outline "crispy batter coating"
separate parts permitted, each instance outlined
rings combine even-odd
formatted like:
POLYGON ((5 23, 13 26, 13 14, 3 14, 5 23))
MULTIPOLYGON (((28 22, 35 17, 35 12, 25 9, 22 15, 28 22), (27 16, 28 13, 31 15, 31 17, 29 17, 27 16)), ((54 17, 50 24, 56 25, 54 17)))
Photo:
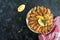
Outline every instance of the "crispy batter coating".
POLYGON ((33 30, 39 33, 46 33, 50 31, 53 27, 53 15, 50 9, 43 6, 36 6, 38 7, 34 7, 33 10, 32 9, 29 15, 30 15, 28 18, 28 24, 31 28, 33 30), (40 15, 40 16, 44 16, 44 17, 46 21, 46 26, 43 26, 39 25, 38 21, 36 20, 39 20, 35 17, 40 15))

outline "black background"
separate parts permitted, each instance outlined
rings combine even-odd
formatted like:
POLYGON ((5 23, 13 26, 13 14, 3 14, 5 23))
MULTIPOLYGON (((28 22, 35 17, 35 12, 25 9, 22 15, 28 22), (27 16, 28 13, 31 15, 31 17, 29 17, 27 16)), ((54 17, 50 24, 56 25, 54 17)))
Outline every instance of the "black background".
POLYGON ((42 6, 44 6, 50 8, 52 12, 54 15, 55 16, 59 16, 60 14, 60 0, 0 0, 0 40, 38 40, 38 34, 34 33, 28 29, 28 27, 26 26, 26 22, 25 18, 26 20, 26 15, 29 10, 35 6, 39 6, 37 5, 42 6), (17 12, 17 7, 21 4, 25 4, 26 6, 25 10, 22 12, 21 13, 17 12), (22 20, 19 20, 20 17, 22 17, 22 20))

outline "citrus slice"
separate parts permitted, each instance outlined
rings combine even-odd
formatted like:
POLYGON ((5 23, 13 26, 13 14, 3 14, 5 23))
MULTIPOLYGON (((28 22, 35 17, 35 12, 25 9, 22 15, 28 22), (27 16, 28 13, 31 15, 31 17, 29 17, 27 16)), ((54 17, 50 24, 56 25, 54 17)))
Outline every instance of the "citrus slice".
POLYGON ((42 16, 36 16, 36 17, 44 20, 44 17, 42 16))
POLYGON ((41 19, 38 19, 38 23, 42 26, 45 26, 41 19))
POLYGON ((18 7, 18 12, 21 12, 25 9, 25 5, 23 4, 18 7))

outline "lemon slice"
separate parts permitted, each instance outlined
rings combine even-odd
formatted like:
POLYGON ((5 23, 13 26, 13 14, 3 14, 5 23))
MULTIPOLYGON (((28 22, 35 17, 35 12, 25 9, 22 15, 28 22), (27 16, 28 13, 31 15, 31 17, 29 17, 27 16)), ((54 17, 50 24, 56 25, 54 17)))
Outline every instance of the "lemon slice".
POLYGON ((45 26, 43 22, 42 23, 41 19, 38 19, 38 23, 42 26, 45 26))
POLYGON ((18 12, 21 12, 25 9, 25 5, 23 4, 18 7, 18 12))
POLYGON ((36 16, 36 17, 44 20, 44 17, 42 16, 36 16))

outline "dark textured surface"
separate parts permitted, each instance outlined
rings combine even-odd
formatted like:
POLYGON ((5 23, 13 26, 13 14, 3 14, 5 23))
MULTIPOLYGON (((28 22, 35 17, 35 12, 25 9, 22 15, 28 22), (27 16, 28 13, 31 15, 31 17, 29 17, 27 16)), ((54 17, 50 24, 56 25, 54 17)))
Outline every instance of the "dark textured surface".
POLYGON ((25 20, 27 12, 33 7, 36 6, 41 5, 39 6, 44 6, 49 7, 54 15, 55 16, 59 16, 60 14, 60 1, 58 0, 0 0, 0 40, 38 40, 38 35, 30 31, 26 25, 26 21, 25 20), (23 12, 19 13, 17 11, 17 7, 21 4, 25 4, 26 6, 25 10, 23 12), (22 16, 22 20, 18 20, 18 19, 21 15, 22 16))

